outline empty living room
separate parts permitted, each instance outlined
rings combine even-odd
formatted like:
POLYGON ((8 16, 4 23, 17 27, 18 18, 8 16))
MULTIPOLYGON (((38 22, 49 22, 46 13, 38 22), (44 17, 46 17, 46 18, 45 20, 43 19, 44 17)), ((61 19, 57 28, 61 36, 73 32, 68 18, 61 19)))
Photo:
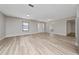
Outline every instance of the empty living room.
POLYGON ((0 4, 0 55, 78 55, 79 53, 79 25, 78 27, 79 23, 79 5, 77 4, 0 4))

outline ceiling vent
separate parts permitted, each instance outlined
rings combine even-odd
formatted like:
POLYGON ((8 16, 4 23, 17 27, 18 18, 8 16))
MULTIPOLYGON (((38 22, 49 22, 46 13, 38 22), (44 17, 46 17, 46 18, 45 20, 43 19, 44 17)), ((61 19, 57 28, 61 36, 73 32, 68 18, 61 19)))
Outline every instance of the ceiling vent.
POLYGON ((28 6, 33 7, 35 6, 31 4, 27 4, 29 5, 28 6))

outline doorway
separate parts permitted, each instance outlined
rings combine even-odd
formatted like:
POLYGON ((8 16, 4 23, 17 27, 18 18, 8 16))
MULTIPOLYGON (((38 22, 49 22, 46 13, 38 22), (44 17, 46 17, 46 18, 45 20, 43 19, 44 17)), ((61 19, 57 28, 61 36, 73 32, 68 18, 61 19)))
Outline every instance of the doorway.
POLYGON ((75 20, 68 20, 67 23, 67 36, 74 37, 75 37, 75 20))

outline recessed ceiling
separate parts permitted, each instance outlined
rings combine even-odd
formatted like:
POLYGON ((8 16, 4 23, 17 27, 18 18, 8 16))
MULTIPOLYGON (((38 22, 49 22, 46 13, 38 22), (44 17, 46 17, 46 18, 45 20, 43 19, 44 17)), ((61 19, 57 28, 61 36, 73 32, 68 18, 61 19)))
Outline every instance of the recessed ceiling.
POLYGON ((10 16, 23 18, 30 19, 38 20, 43 21, 48 21, 49 19, 53 20, 60 19, 73 16, 76 16, 76 6, 78 5, 74 4, 32 4, 35 6, 33 7, 28 6, 28 4, 1 4, 0 7, 0 11, 4 13, 5 15, 10 16), (29 16, 30 17, 27 16, 28 14, 29 16))

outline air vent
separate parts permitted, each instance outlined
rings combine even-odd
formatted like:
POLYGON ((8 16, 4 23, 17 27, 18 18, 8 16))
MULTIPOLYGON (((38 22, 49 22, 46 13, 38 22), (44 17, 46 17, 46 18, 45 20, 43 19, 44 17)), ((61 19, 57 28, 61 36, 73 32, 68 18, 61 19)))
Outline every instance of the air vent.
POLYGON ((33 7, 35 6, 31 4, 27 4, 29 5, 28 6, 33 7))

